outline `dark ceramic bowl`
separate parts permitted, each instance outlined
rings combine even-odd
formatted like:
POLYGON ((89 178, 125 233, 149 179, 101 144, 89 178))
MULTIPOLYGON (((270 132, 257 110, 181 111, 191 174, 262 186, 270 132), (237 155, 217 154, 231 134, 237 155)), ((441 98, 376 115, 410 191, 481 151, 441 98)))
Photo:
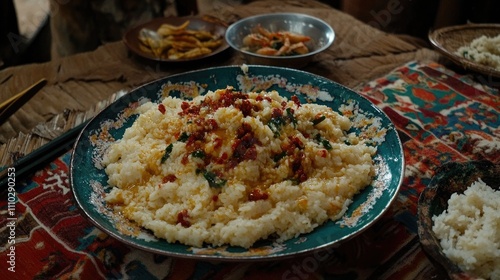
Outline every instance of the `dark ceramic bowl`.
POLYGON ((495 164, 488 161, 472 161, 461 163, 455 162, 447 163, 437 170, 434 176, 426 189, 421 193, 418 203, 418 232, 423 249, 439 268, 444 269, 451 279, 476 279, 476 277, 460 269, 460 267, 447 258, 443 252, 438 239, 432 230, 433 224, 432 217, 441 214, 448 206, 448 201, 453 193, 462 193, 474 182, 481 178, 484 183, 497 190, 500 189, 500 163, 495 164))

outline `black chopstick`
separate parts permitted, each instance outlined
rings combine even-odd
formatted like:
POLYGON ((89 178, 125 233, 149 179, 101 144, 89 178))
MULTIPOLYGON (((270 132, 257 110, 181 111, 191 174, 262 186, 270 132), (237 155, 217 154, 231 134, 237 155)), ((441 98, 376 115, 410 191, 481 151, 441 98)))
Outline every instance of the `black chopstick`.
POLYGON ((0 172, 0 190, 5 190, 7 188, 10 176, 15 176, 15 181, 17 182, 25 176, 34 172, 44 164, 46 164, 66 152, 72 148, 78 136, 87 123, 88 121, 82 123, 71 129, 34 151, 20 159, 0 172))
POLYGON ((41 89, 47 84, 47 80, 43 78, 20 93, 13 99, 9 102, 5 103, 5 107, 0 108, 0 125, 4 122, 20 108, 27 102, 41 89))

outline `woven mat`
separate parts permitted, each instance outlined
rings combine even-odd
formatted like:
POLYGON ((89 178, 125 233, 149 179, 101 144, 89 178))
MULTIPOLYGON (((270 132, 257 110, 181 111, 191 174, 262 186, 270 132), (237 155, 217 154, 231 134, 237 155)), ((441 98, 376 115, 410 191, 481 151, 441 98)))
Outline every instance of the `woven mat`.
POLYGON ((20 132, 16 137, 11 138, 4 144, 0 146, 0 166, 9 166, 20 158, 27 155, 33 151, 41 147, 69 130, 90 119, 118 98, 127 93, 128 92, 123 90, 113 94, 107 99, 99 102, 89 110, 84 112, 73 110, 67 110, 63 113, 57 115, 47 122, 39 124, 28 133, 24 133, 20 132))

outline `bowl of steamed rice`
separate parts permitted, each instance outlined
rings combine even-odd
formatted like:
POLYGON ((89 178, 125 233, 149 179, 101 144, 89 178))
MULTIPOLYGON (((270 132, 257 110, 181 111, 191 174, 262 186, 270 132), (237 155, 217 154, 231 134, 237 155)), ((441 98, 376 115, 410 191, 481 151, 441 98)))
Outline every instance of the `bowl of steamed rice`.
POLYGON ((377 219, 387 208, 395 196, 401 183, 403 166, 401 144, 391 123, 384 114, 374 109, 373 105, 347 89, 318 76, 295 70, 264 66, 246 66, 201 70, 156 81, 120 99, 90 122, 76 143, 71 164, 71 183, 76 201, 89 219, 101 229, 122 241, 145 250, 168 255, 224 259, 275 258, 322 248, 358 234, 377 219), (293 85, 285 78, 293 74, 293 85), (302 79, 308 81, 307 85, 296 83, 302 79), (330 85, 322 90, 316 85, 330 85))
POLYGON ((302 68, 312 61, 321 53, 327 50, 333 44, 335 37, 335 32, 329 24, 321 19, 306 14, 294 13, 269 13, 256 15, 244 18, 230 25, 225 34, 225 38, 230 47, 241 54, 245 59, 248 64, 253 64, 270 65, 295 68, 302 68))
POLYGON ((426 253, 444 269, 451 279, 500 279, 500 164, 495 164, 488 161, 472 161, 461 163, 448 163, 439 168, 428 186, 420 195, 418 207, 419 234, 421 243, 426 253))
POLYGON ((495 77, 500 78, 500 24, 466 24, 440 28, 429 33, 429 40, 436 50, 458 65, 468 70, 474 71, 484 75, 489 75, 495 77))

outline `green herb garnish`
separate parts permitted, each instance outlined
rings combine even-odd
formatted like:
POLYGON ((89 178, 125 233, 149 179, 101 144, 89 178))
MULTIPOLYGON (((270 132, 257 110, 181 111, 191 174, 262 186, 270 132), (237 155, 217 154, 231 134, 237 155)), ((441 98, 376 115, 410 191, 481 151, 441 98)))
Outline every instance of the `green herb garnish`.
POLYGON ((181 142, 186 142, 188 140, 189 136, 190 135, 186 132, 183 132, 179 137, 177 140, 181 142))
POLYGON ((331 150, 333 148, 329 140, 325 139, 318 133, 315 137, 315 140, 322 144, 325 149, 327 150, 331 150))
POLYGON ((294 127, 295 129, 297 125, 297 121, 293 113, 293 110, 290 108, 288 108, 286 109, 287 115, 292 123, 294 127))
POLYGON ((284 151, 278 154, 275 154, 273 157, 274 162, 278 162, 279 161, 286 156, 287 152, 286 154, 286 151, 284 151))
POLYGON ((161 163, 163 163, 167 160, 171 153, 173 149, 173 145, 172 143, 167 146, 161 159, 161 163))
POLYGON ((325 139, 324 138, 321 142, 326 150, 331 150, 333 147, 331 145, 330 141, 329 141, 325 139))
POLYGON ((201 170, 198 172, 202 172, 202 173, 204 177, 208 182, 209 186, 215 188, 219 188, 223 186, 228 181, 218 177, 214 172, 208 171, 201 171, 201 170))
POLYGON ((191 153, 193 154, 190 154, 194 157, 199 158, 205 158, 206 155, 204 151, 202 150, 197 150, 191 153))
POLYGON ((268 125, 273 132, 275 138, 280 136, 281 125, 282 126, 285 124, 283 116, 279 116, 277 117, 271 118, 267 125, 268 125))
POLYGON ((316 125, 320 123, 326 119, 327 118, 323 115, 319 117, 312 120, 313 125, 316 125))

